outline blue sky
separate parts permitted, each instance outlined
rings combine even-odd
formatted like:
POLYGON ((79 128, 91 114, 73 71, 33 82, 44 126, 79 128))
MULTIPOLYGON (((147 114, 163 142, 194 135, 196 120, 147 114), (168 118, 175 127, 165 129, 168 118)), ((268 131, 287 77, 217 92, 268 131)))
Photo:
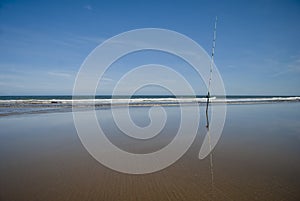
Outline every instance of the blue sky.
MULTIPOLYGON (((167 1, 34 1, 0 1, 0 95, 50 95, 71 94, 76 74, 87 55, 103 41, 117 34, 134 29, 143 28, 161 28, 173 30, 183 34, 198 42, 209 54, 211 50, 213 25, 215 16, 218 15, 217 45, 216 49, 215 62, 223 78, 227 94, 260 95, 300 95, 300 1, 167 1)), ((107 94, 121 74, 137 64, 158 63, 167 64, 175 69, 179 66, 185 66, 183 62, 169 55, 149 51, 121 60, 113 66, 106 76, 106 84, 97 92, 107 94)), ((194 87, 197 94, 206 94, 205 90, 202 86, 197 89, 197 84, 204 85, 193 76, 193 71, 185 70, 184 74, 194 87)), ((160 93, 160 89, 148 89, 153 93, 160 93)))

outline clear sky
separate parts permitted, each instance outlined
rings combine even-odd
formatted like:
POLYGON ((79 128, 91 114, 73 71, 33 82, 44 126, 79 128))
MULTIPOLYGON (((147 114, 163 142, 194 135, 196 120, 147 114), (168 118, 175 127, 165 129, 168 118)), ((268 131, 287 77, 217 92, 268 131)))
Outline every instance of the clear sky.
MULTIPOLYGON (((197 42, 210 54, 211 48, 214 18, 218 15, 217 45, 216 49, 215 62, 223 78, 227 94, 236 95, 300 95, 300 1, 291 1, 287 0, 277 1, 170 1, 157 0, 145 1, 116 1, 112 0, 104 1, 37 1, 25 0, 6 1, 0 0, 0 95, 49 95, 71 94, 75 76, 86 56, 104 40, 122 32, 140 28, 161 28, 173 30, 188 36, 197 42)), ((122 73, 139 64, 156 63, 168 64, 176 69, 180 65, 184 65, 181 61, 168 55, 150 51, 123 60, 117 63, 106 75, 106 83, 98 93, 109 93, 109 89, 122 73)), ((184 75, 190 80, 193 86, 197 89, 197 82, 192 73, 187 70, 184 75)), ((199 86, 198 94, 206 94, 205 90, 199 86)))

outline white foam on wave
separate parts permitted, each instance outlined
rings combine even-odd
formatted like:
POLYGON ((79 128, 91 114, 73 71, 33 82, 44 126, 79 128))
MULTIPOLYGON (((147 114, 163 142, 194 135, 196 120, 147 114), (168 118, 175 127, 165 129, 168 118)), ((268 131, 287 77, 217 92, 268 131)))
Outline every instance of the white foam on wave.
MULTIPOLYGON (((300 101, 300 97, 266 97, 262 97, 260 98, 232 98, 226 99, 226 102, 229 103, 254 103, 269 102, 271 103, 274 102, 293 101, 300 101)), ((224 102, 224 100, 218 99, 219 100, 215 100, 215 102, 224 102)))
MULTIPOLYGON (((46 100, 42 99, 34 99, 12 100, 0 100, 0 105, 45 105, 43 104, 52 105, 95 105, 117 105, 130 104, 134 105, 135 104, 139 105, 156 104, 167 104, 190 103, 206 103, 207 98, 190 98, 186 97, 176 98, 161 98, 123 98, 107 99, 109 98, 103 99, 50 99, 46 100)), ((244 98, 222 98, 210 97, 210 103, 241 103, 239 104, 248 103, 260 103, 265 102, 265 103, 289 101, 289 102, 300 101, 300 97, 266 97, 244 98)))

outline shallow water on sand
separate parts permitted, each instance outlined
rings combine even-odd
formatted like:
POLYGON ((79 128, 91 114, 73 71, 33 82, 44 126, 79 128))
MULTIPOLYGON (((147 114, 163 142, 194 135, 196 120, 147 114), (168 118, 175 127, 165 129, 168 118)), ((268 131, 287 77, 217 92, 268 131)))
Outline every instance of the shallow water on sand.
MULTIPOLYGON (((240 105, 229 105, 226 122, 222 136, 213 152, 213 166, 214 180, 212 185, 211 178, 209 156, 203 160, 198 159, 199 150, 205 134, 205 123, 202 115, 198 135, 192 146, 184 156, 171 166, 161 171, 145 175, 132 175, 119 173, 105 167, 100 164, 92 158, 82 145, 77 135, 71 112, 62 113, 34 114, 0 117, 0 200, 6 201, 21 200, 70 200, 74 201, 79 200, 144 200, 236 200, 300 200, 300 103, 277 103, 275 104, 240 105)), ((171 142, 178 127, 179 117, 178 107, 165 107, 168 115, 167 125, 160 135, 148 142, 132 141, 121 134, 112 121, 109 109, 97 111, 98 117, 104 126, 108 136, 115 144, 129 151, 140 153, 156 150, 171 142)), ((145 126, 149 123, 148 112, 149 107, 134 107, 131 111, 134 120, 138 125, 145 126)), ((200 109, 204 115, 204 108, 200 109)))

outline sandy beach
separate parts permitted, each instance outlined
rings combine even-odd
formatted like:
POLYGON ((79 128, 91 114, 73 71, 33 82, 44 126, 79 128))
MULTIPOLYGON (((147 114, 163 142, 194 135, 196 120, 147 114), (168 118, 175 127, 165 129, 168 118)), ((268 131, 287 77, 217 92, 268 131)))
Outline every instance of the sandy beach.
POLYGON ((91 1, 75 0, 44 1, 22 0, 0 0, 0 201, 300 201, 300 0, 254 1, 192 1, 157 0, 145 1, 129 0, 91 1))
MULTIPOLYGON (((169 167, 161 171, 144 175, 137 175, 123 174, 112 170, 102 165, 92 158, 82 145, 77 135, 74 125, 71 112, 61 113, 31 114, 0 117, 0 144, 0 201, 43 200, 105 200, 109 201, 150 200, 236 200, 240 201, 247 200, 278 200, 295 201, 300 199, 299 189, 300 185, 300 123, 299 103, 278 103, 276 104, 239 105, 228 106, 228 112, 225 127, 220 140, 213 151, 213 169, 214 179, 212 184, 211 179, 209 157, 202 160, 198 159, 199 149, 205 134, 204 117, 200 124, 198 135, 192 146, 182 158, 169 167)), ((172 139, 172 129, 177 128, 174 122, 179 118, 175 116, 170 117, 165 133, 167 137, 161 137, 157 140, 153 139, 150 145, 132 146, 132 142, 125 142, 125 138, 117 138, 112 135, 111 139, 116 139, 115 143, 128 148, 128 150, 146 152, 160 147, 172 139)), ((135 107, 132 114, 147 125, 146 115, 142 115, 148 107, 135 107)), ((114 131, 109 115, 104 121, 108 131, 114 131)), ((176 107, 169 107, 169 111, 176 110, 176 107)))

